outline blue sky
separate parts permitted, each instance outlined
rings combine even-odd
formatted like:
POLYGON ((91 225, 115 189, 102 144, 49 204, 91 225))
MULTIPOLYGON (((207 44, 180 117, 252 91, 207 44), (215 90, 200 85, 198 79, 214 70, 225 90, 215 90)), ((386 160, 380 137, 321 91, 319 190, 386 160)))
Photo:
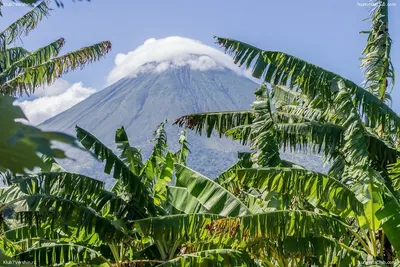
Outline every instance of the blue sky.
MULTIPOLYGON (((102 89, 106 83, 106 77, 113 68, 115 55, 131 51, 148 39, 153 37, 158 39, 170 36, 182 36, 198 40, 205 44, 215 46, 212 36, 217 35, 242 40, 264 49, 284 51, 347 77, 358 83, 362 83, 362 74, 359 68, 359 58, 367 37, 358 33, 369 28, 369 21, 362 22, 368 15, 369 8, 357 5, 369 0, 282 0, 278 1, 266 0, 248 0, 244 1, 232 0, 168 0, 93 0, 89 2, 72 2, 72 0, 64 0, 65 9, 56 8, 50 17, 44 20, 39 27, 23 40, 26 47, 33 49, 45 45, 59 37, 64 37, 67 42, 64 52, 75 49, 103 40, 110 40, 113 45, 112 52, 103 60, 87 67, 83 70, 70 73, 63 78, 72 83, 82 81, 85 86, 102 89)), ((398 5, 390 8, 390 30, 393 41, 392 52, 392 59, 395 69, 400 73, 400 2, 392 1, 398 5)), ((5 17, 1 18, 3 27, 10 23, 29 9, 23 7, 7 6, 2 9, 5 17)), ((400 113, 400 85, 396 85, 393 93, 394 109, 400 113)))

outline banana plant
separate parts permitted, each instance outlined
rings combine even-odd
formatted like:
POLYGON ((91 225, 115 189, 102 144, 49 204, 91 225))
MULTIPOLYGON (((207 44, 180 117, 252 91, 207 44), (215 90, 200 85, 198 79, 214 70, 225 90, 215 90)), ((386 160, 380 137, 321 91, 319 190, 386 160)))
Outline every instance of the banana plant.
MULTIPOLYGON (((104 183, 86 176, 62 171, 52 160, 48 161, 52 167, 41 173, 25 176, 17 176, 11 179, 11 186, 2 189, 1 195, 2 209, 17 204, 22 208, 15 214, 20 223, 15 227, 6 227, 2 237, 16 248, 11 250, 4 246, 0 248, 20 260, 32 261, 41 266, 60 264, 77 264, 95 266, 125 265, 138 263, 165 266, 180 264, 184 266, 202 266, 208 263, 223 266, 255 266, 261 264, 259 261, 270 263, 275 259, 284 260, 277 256, 273 259, 266 257, 256 257, 261 250, 246 251, 246 246, 250 244, 255 248, 261 237, 256 234, 257 230, 248 237, 235 238, 232 232, 226 236, 224 229, 237 222, 235 218, 241 218, 245 221, 253 222, 268 220, 271 228, 278 229, 288 220, 300 221, 307 220, 314 223, 325 222, 330 226, 318 228, 315 240, 298 240, 299 235, 290 228, 284 237, 298 241, 297 250, 306 242, 314 246, 318 243, 337 249, 339 245, 323 237, 319 238, 323 230, 327 236, 344 234, 342 222, 312 212, 298 213, 291 211, 264 213, 253 213, 247 204, 213 180, 207 178, 185 166, 180 157, 174 157, 175 184, 166 186, 164 202, 156 203, 154 199, 155 183, 149 183, 145 171, 140 171, 141 175, 134 174, 139 165, 144 170, 147 163, 139 163, 139 151, 130 145, 125 131, 122 127, 116 131, 116 141, 120 155, 118 156, 91 134, 81 128, 77 127, 78 138, 84 147, 91 151, 101 160, 105 162, 105 172, 113 175, 117 181, 112 190, 106 190, 104 183)), ((181 151, 175 155, 187 154, 187 144, 181 136, 181 151)), ((265 233, 264 238, 272 238, 273 233, 265 233)), ((275 243, 271 241, 266 246, 272 249, 275 243)), ((286 238, 282 238, 275 241, 287 243, 286 238)), ((164 164, 160 164, 158 168, 163 169, 164 164)), ((235 226, 230 232, 241 227, 235 226)), ((166 159, 169 153, 164 153, 166 159)))
MULTIPOLYGON (((400 256, 398 240, 399 233, 397 226, 400 222, 397 217, 400 198, 388 170, 399 158, 398 146, 400 118, 390 107, 389 85, 394 86, 394 72, 390 57, 390 46, 391 42, 388 29, 387 1, 377 1, 371 12, 372 29, 369 33, 367 47, 363 50, 362 66, 365 76, 365 83, 360 86, 348 79, 284 52, 263 50, 242 42, 226 38, 216 37, 216 41, 233 57, 235 63, 247 69, 255 78, 259 78, 264 84, 256 91, 256 100, 251 111, 215 112, 185 115, 175 121, 179 126, 195 130, 200 135, 204 130, 209 138, 213 131, 244 143, 250 143, 253 151, 249 168, 244 168, 240 162, 217 179, 229 190, 244 195, 261 196, 263 192, 271 193, 270 190, 281 195, 295 195, 296 205, 279 207, 283 209, 310 209, 310 205, 322 212, 333 213, 352 226, 352 247, 355 241, 369 260, 382 260, 389 262, 400 256), (304 150, 324 154, 326 163, 330 164, 329 179, 319 185, 314 184, 309 181, 294 188, 300 193, 312 184, 312 190, 297 195, 282 179, 273 186, 258 178, 252 184, 244 183, 237 177, 244 177, 243 172, 258 173, 271 172, 269 178, 290 176, 294 180, 303 181, 303 175, 309 171, 293 163, 282 161, 278 156, 276 162, 261 161, 277 153, 276 147, 293 151, 304 150), (341 206, 347 206, 346 211, 335 210, 339 204, 335 201, 323 208, 318 201, 339 192, 343 194, 353 194, 359 201, 345 201, 341 206), (260 110, 270 111, 269 120, 258 125, 259 119, 264 113, 260 110), (358 206, 357 210, 349 211, 353 204, 358 206), (264 91, 263 99, 259 99, 260 91, 264 91), (346 220, 346 216, 350 216, 351 221, 346 220), (340 185, 341 189, 334 189, 340 185)), ((268 205, 269 200, 262 197, 261 201, 268 205)))
POLYGON ((71 136, 55 132, 44 132, 32 126, 26 125, 15 120, 27 119, 21 109, 12 105, 15 96, 31 95, 38 88, 51 84, 58 78, 70 71, 81 68, 90 63, 97 61, 110 51, 111 43, 107 40, 60 56, 61 50, 66 42, 62 37, 45 46, 32 51, 27 51, 24 47, 11 45, 26 36, 37 27, 41 20, 48 16, 51 10, 47 1, 41 1, 27 13, 0 32, 0 107, 1 111, 0 120, 3 129, 0 134, 0 146, 1 156, 0 171, 10 170, 15 173, 23 173, 27 170, 32 170, 36 167, 44 166, 37 153, 57 158, 64 158, 65 154, 60 149, 53 149, 53 141, 76 145, 75 139, 71 136))
MULTIPOLYGON (((0 249, 5 252, 5 256, 20 260, 29 261, 41 266, 52 266, 56 264, 85 264, 89 266, 110 266, 114 264, 120 266, 127 260, 142 261, 141 257, 149 253, 143 241, 133 227, 133 221, 150 217, 166 215, 166 202, 160 202, 154 197, 157 193, 162 200, 167 198, 167 185, 164 181, 171 181, 175 161, 184 163, 189 150, 184 131, 180 138, 181 149, 174 153, 166 151, 168 144, 163 122, 157 129, 155 135, 153 152, 147 160, 143 162, 141 152, 130 144, 127 133, 123 127, 116 130, 115 139, 119 156, 115 153, 92 134, 77 126, 77 137, 82 146, 105 164, 104 172, 113 176, 117 183, 108 191, 104 183, 93 178, 65 171, 50 157, 41 160, 45 163, 41 173, 26 175, 15 175, 7 178, 9 186, 0 189, 0 211, 17 205, 18 209, 15 213, 15 219, 19 222, 15 228, 4 222, 4 230, 1 235, 4 241, 0 249)), ((208 252, 204 258, 214 257, 216 252, 208 252)))
MULTIPOLYGON (((54 147, 53 143, 58 142, 78 147, 76 139, 72 136, 56 132, 47 132, 19 121, 27 119, 19 106, 12 105, 16 96, 29 95, 42 86, 49 85, 64 74, 98 60, 110 51, 111 43, 107 41, 90 46, 59 56, 61 50, 65 43, 63 38, 56 40, 48 45, 31 52, 20 46, 10 46, 27 35, 36 28, 40 21, 51 13, 47 1, 41 1, 37 6, 0 32, 0 123, 2 127, 0 135, 0 173, 9 172, 23 174, 45 166, 40 155, 55 158, 65 158, 66 156, 63 151, 54 147)), ((5 218, 0 210, 0 222, 5 218)), ((7 206, 0 201, 1 210, 7 206)), ((3 235, 1 229, 0 235, 3 235)))
POLYGON ((22 47, 10 47, 15 41, 27 35, 38 26, 39 22, 44 18, 48 16, 51 10, 48 5, 48 1, 41 1, 37 6, 10 25, 0 33, 0 60, 1 64, 0 71, 0 90, 3 95, 7 95, 14 96, 34 93, 37 88, 53 83, 55 79, 60 77, 70 71, 81 68, 90 63, 97 61, 110 51, 111 45, 110 41, 105 41, 70 52, 60 56, 61 50, 65 44, 65 40, 61 38, 45 46, 31 52, 28 51, 22 47))
MULTIPOLYGON (((313 211, 299 210, 267 210, 258 212, 245 202, 214 181, 185 166, 176 164, 176 185, 168 187, 168 203, 173 206, 173 215, 142 219, 135 222, 136 228, 140 234, 151 238, 165 258, 178 256, 185 257, 184 253, 196 251, 206 248, 223 249, 232 248, 253 259, 257 264, 269 266, 284 266, 300 264, 315 263, 319 264, 328 262, 337 256, 329 254, 333 251, 345 251, 349 253, 334 261, 339 262, 355 260, 362 252, 351 248, 340 242, 340 238, 348 237, 351 227, 341 218, 313 211)), ((345 213, 360 212, 362 205, 354 202, 354 209, 341 210, 345 213)), ((349 189, 348 201, 357 200, 349 189)), ((248 183, 247 185, 256 188, 262 188, 248 183)), ((330 205, 329 200, 323 200, 325 204, 330 205)), ((239 183, 245 184, 238 178, 239 183)), ((340 195, 334 196, 340 199, 340 195)))

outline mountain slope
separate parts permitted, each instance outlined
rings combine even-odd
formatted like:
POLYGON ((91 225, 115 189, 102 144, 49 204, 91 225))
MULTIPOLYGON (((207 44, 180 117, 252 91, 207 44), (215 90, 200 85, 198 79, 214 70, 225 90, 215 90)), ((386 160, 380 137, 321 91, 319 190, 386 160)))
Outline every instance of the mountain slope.
MULTIPOLYGON (((178 67, 159 72, 148 72, 139 74, 133 78, 125 78, 86 99, 64 112, 44 122, 40 128, 61 131, 74 134, 75 124, 95 134, 107 145, 112 145, 115 131, 119 126, 124 126, 130 137, 132 143, 143 151, 144 155, 148 155, 152 146, 149 142, 156 127, 165 119, 169 120, 167 129, 170 146, 177 148, 177 140, 181 129, 171 125, 174 119, 185 114, 200 112, 213 111, 248 109, 254 98, 253 92, 258 85, 252 81, 226 68, 199 71, 193 70, 188 66, 178 67)), ((236 160, 236 151, 245 149, 229 140, 216 138, 208 139, 203 136, 196 136, 190 130, 188 138, 192 151, 189 162, 192 167, 213 177, 236 160)), ((63 166, 69 170, 97 176, 99 167, 89 155, 77 150, 71 150, 67 152, 71 158, 80 159, 76 162, 67 159, 61 162, 63 166)))
MULTIPOLYGON (((220 111, 249 109, 254 99, 254 91, 259 85, 227 68, 212 69, 205 71, 194 70, 187 66, 169 68, 161 72, 150 71, 138 74, 136 77, 124 78, 103 90, 98 92, 64 112, 46 121, 40 125, 41 129, 62 131, 67 133, 74 134, 76 124, 92 133, 108 146, 114 148, 114 134, 117 128, 124 126, 131 140, 131 144, 142 150, 145 157, 149 155, 152 148, 151 140, 153 132, 162 121, 168 119, 167 130, 170 148, 177 150, 178 146, 177 140, 181 129, 176 126, 171 126, 174 119, 186 114, 211 111, 220 111)), ((191 154, 188 161, 189 166, 210 177, 215 177, 236 161, 237 151, 245 151, 249 149, 227 139, 209 138, 195 135, 192 131, 188 131, 188 140, 191 145, 191 154)), ((102 164, 94 160, 89 154, 77 149, 69 149, 66 154, 71 158, 76 160, 64 160, 60 162, 63 167, 70 171, 83 173, 103 180, 109 178, 102 173, 102 164)), ((282 157, 315 170, 324 171, 319 157, 298 153, 294 154, 282 153, 282 157)))

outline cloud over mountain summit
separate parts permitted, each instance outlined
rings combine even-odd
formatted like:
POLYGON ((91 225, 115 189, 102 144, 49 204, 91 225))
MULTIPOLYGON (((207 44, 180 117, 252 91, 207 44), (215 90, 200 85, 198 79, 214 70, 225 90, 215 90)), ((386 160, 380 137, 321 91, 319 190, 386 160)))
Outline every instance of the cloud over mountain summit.
MULTIPOLYGON (((110 85, 124 77, 135 77, 137 74, 145 72, 162 72, 170 68, 176 68, 186 66, 190 66, 191 70, 203 71, 214 69, 218 69, 227 68, 240 73, 239 68, 233 64, 232 60, 229 56, 214 48, 192 39, 176 36, 160 39, 150 38, 137 48, 127 53, 118 53, 115 58, 115 65, 107 78, 107 85, 110 85)), ((32 97, 24 100, 17 100, 16 104, 22 107, 31 124, 38 124, 66 110, 90 96, 98 90, 84 86, 82 82, 71 84, 67 80, 59 79, 53 84, 44 88, 39 88, 32 97)))
POLYGON ((205 71, 210 69, 227 68, 238 71, 238 68, 232 63, 232 59, 227 55, 220 51, 195 40, 182 37, 174 36, 161 39, 152 38, 147 40, 140 46, 134 50, 125 54, 121 53, 117 54, 115 60, 115 66, 108 76, 108 84, 111 84, 124 77, 135 77, 138 73, 152 71, 161 72, 171 68, 189 65, 192 70, 205 71))

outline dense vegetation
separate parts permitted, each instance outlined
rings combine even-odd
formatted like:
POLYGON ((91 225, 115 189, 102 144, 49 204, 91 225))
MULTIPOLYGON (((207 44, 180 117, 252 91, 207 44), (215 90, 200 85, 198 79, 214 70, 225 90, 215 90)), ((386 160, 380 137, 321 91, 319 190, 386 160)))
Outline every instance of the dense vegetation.
MULTIPOLYGON (((112 45, 107 41, 98 43, 60 56, 60 52, 65 43, 63 37, 47 45, 31 52, 20 46, 10 46, 18 40, 26 36, 37 27, 38 23, 44 18, 48 16, 51 10, 48 5, 49 1, 42 1, 30 11, 0 32, 0 123, 2 127, 0 133, 0 171, 7 182, 12 173, 22 174, 47 165, 40 156, 52 158, 64 158, 66 154, 61 150, 53 147, 54 142, 62 143, 77 146, 76 138, 62 133, 54 132, 45 132, 35 127, 22 123, 20 119, 27 119, 19 107, 13 105, 16 96, 28 95, 33 93, 37 88, 53 83, 55 79, 72 70, 83 67, 87 64, 96 61, 110 51, 112 45)), ((2 249, 0 253, 0 264, 7 264, 3 260, 4 253, 7 253, 8 246, 0 230, 2 249)), ((2 213, 8 214, 10 210, 0 200, 0 224, 4 223, 2 213)), ((0 0, 0 8, 4 4, 0 0)))
POLYGON ((43 165, 37 152, 52 157, 61 158, 66 157, 61 150, 52 148, 52 141, 74 144, 74 138, 65 134, 50 132, 44 132, 34 127, 15 121, 17 119, 26 119, 21 109, 13 104, 16 96, 28 95, 34 92, 39 87, 51 84, 56 79, 68 72, 82 67, 101 58, 111 49, 111 44, 107 41, 98 43, 60 56, 60 52, 65 43, 63 38, 58 39, 51 43, 34 51, 30 52, 20 46, 10 47, 15 41, 29 34, 38 24, 44 18, 51 12, 47 1, 43 1, 0 33, 0 102, 1 108, 0 121, 2 128, 0 135, 0 148, 1 154, 0 171, 10 170, 19 173, 24 173, 27 169, 31 170, 35 167, 43 165))
MULTIPOLYGON (((139 150, 132 146, 123 127, 115 132, 115 141, 118 146, 117 153, 108 148, 89 132, 77 127, 77 138, 84 147, 105 164, 104 171, 117 180, 112 188, 108 189, 98 180, 80 174, 65 172, 53 159, 53 154, 42 157, 41 171, 34 174, 5 174, 7 186, 0 190, 0 211, 16 208, 2 223, 0 247, 2 260, 15 259, 42 266, 323 266, 394 265, 400 255, 400 205, 399 184, 400 164, 398 148, 399 140, 400 118, 390 107, 390 91, 394 84, 394 72, 390 57, 391 40, 389 35, 387 1, 375 1, 379 4, 371 12, 372 25, 362 59, 365 81, 362 87, 341 76, 282 52, 262 50, 239 41, 216 37, 217 42, 232 54, 236 63, 251 70, 254 77, 262 79, 264 83, 255 91, 255 100, 249 111, 217 112, 186 115, 174 121, 178 126, 211 136, 213 131, 251 146, 252 153, 239 153, 237 163, 223 173, 214 181, 185 166, 190 151, 184 130, 179 140, 180 150, 173 152, 168 150, 164 121, 154 133, 154 147, 149 158, 144 161, 139 150), (327 174, 318 173, 280 158, 279 148, 295 151, 308 150, 323 154, 331 167, 327 174)), ((3 94, 20 87, 10 86, 3 94)))

